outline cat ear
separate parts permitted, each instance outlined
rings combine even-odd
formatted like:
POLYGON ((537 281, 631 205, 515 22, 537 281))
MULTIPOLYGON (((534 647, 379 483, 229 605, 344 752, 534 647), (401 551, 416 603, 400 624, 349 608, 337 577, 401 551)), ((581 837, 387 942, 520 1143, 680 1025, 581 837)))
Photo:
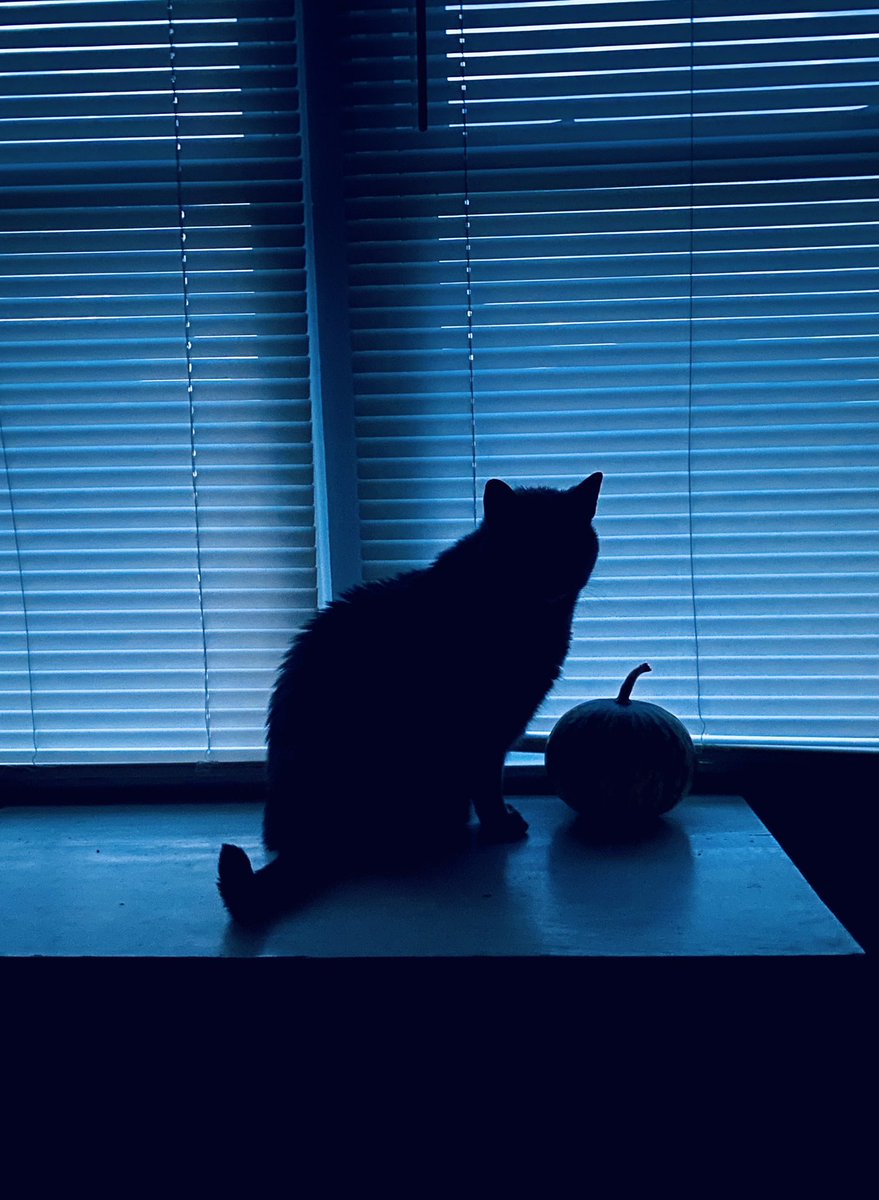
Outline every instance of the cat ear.
POLYGON ((486 484, 483 497, 484 513, 486 521, 492 521, 503 518, 504 514, 509 511, 510 504, 515 494, 513 489, 500 479, 490 479, 486 484))
POLYGON ((590 521, 596 512, 599 492, 603 481, 603 475, 600 471, 591 475, 584 481, 569 490, 569 494, 574 497, 583 514, 590 521))

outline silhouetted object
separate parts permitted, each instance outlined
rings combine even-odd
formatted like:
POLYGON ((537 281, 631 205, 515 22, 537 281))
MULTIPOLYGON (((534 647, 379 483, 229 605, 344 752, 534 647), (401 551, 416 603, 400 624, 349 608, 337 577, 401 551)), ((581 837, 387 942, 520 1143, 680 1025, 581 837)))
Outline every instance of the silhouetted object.
POLYGON ((527 823, 502 797, 502 770, 507 750, 519 736, 558 676, 568 650, 575 603, 596 562, 599 541, 591 525, 603 476, 598 472, 571 489, 513 488, 496 478, 485 484, 483 522, 425 568, 354 588, 319 612, 294 640, 280 671, 268 710, 268 795, 263 824, 264 845, 278 857, 256 873, 242 849, 224 844, 220 855, 218 888, 228 909, 239 920, 256 924, 288 909, 334 880, 362 870, 406 868, 460 842, 473 802, 484 841, 511 842, 526 836, 527 823))
POLYGON ((616 699, 592 700, 573 707, 558 720, 548 739, 545 752, 546 769, 552 787, 567 804, 581 815, 582 824, 598 833, 636 831, 676 805, 690 789, 695 767, 695 751, 688 731, 676 717, 656 704, 631 700, 631 691, 638 676, 652 669, 645 663, 634 669, 625 680, 616 699))

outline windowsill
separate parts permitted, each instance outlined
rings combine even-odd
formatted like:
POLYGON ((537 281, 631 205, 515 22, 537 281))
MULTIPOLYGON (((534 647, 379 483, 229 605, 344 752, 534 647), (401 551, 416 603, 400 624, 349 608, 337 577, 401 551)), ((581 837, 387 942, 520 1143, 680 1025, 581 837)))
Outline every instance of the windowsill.
POLYGON ((229 923, 214 887, 217 851, 222 840, 240 843, 260 864, 259 815, 252 805, 20 807, 3 811, 0 954, 14 956, 254 957, 578 957, 845 956, 862 953, 740 797, 691 796, 668 815, 654 835, 634 845, 587 845, 575 835, 572 813, 556 798, 531 796, 515 801, 532 826, 526 841, 510 846, 471 846, 448 861, 410 875, 347 881, 262 934, 248 934, 229 923))

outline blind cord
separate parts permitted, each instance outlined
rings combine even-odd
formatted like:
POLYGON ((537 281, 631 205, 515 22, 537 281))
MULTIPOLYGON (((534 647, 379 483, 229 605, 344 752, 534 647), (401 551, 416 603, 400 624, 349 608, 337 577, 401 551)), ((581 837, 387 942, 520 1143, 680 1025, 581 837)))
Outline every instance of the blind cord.
POLYGON ((700 747, 705 744, 706 726, 702 706, 702 689, 698 618, 695 579, 692 469, 693 449, 694 323, 695 213, 695 100, 694 77, 695 71, 694 0, 690 2, 690 50, 689 73, 690 110, 689 133, 689 183, 688 190, 689 224, 688 269, 689 290, 688 303, 688 375, 687 398, 687 503, 690 580, 690 593, 693 629, 697 717, 700 725, 698 740, 700 747))
POLYGON ((428 93, 427 25, 426 0, 416 0, 416 47, 417 69, 417 125, 420 132, 427 132, 429 124, 428 93))
POLYGON ((191 480, 195 528, 196 572, 202 655, 204 718, 206 738, 206 756, 210 758, 212 747, 211 712, 201 547, 197 449, 196 441, 189 283, 186 243, 186 218, 183 191, 182 166, 182 148, 177 81, 173 0, 168 0, 167 7, 171 92, 174 126, 176 187, 184 317, 184 340, 188 404, 191 480))
POLYGON ((467 96, 464 15, 463 2, 458 9, 459 31, 459 66, 461 74, 463 174, 464 255, 465 253, 467 342, 468 354, 468 380, 470 415, 472 503, 474 527, 478 522, 477 462, 477 447, 473 323, 472 264, 467 111, 467 96))
POLYGON ((36 765, 37 749, 37 742, 31 638, 27 599, 24 585, 20 541, 15 502, 10 476, 7 453, 5 432, 0 414, 0 452, 9 500, 11 525, 16 559, 17 573, 23 615, 25 639, 25 648, 28 682, 28 695, 31 719, 32 735, 32 744, 31 765, 36 765))

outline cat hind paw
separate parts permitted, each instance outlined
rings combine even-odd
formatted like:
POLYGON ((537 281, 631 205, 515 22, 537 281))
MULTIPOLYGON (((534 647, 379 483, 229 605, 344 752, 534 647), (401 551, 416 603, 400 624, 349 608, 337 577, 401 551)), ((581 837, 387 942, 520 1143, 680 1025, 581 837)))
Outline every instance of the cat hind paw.
POLYGON ((513 806, 505 804, 501 813, 486 821, 481 821, 479 834, 482 844, 510 843, 524 839, 527 835, 529 824, 513 806))

